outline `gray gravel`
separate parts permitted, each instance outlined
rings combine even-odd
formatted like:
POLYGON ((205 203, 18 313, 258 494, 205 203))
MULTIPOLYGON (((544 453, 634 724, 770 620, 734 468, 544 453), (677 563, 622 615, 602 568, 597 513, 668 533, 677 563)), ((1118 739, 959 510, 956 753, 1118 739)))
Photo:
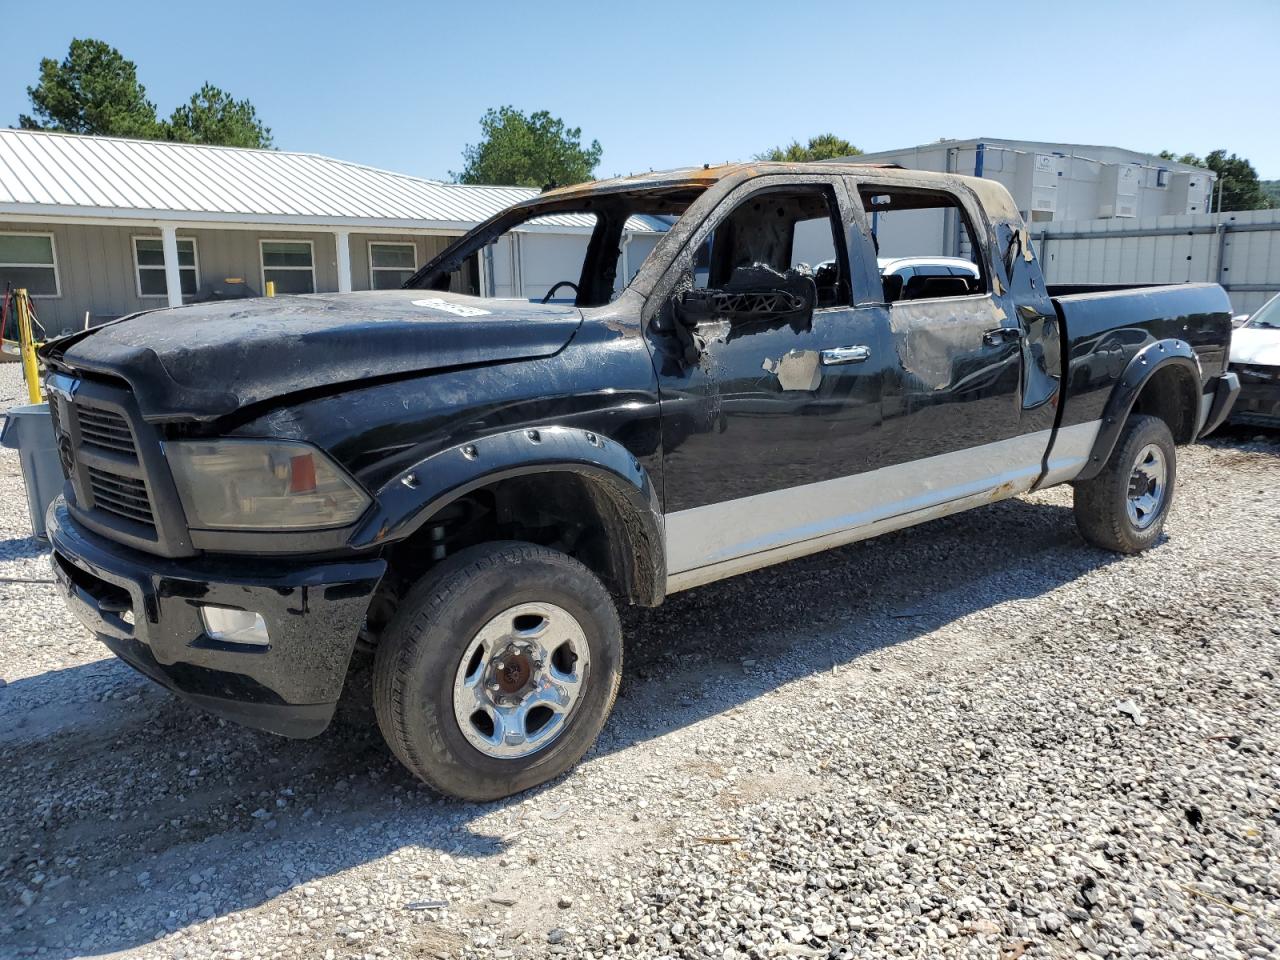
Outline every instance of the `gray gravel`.
MULTIPOLYGON (((368 676, 361 672, 334 728, 314 741, 292 742, 239 729, 193 711, 111 659, 66 615, 49 585, 0 583, 0 956, 261 957, 952 957, 1259 958, 1280 955, 1280 762, 1277 741, 1280 657, 1280 442, 1242 432, 1181 452, 1177 501, 1165 543, 1140 558, 1119 559, 1085 546, 1072 527, 1067 490, 1048 491, 671 598, 659 611, 628 613, 629 661, 615 717, 585 764, 554 785, 487 807, 439 800, 400 770, 383 747, 361 698, 368 676)), ((13 454, 0 457, 0 578, 47 578, 47 561, 29 538, 13 454)))

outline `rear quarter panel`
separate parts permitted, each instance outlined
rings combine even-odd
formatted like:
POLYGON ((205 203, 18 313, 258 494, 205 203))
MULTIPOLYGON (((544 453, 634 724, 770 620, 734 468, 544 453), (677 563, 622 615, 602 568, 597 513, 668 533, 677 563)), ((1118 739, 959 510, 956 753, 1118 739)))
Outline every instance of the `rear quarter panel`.
POLYGON ((1149 344, 1166 339, 1183 340, 1191 345, 1201 364, 1202 384, 1225 371, 1231 332, 1231 306, 1225 291, 1216 284, 1186 284, 1084 293, 1053 298, 1062 321, 1066 375, 1062 427, 1098 420, 1115 384, 1136 352, 1149 344))

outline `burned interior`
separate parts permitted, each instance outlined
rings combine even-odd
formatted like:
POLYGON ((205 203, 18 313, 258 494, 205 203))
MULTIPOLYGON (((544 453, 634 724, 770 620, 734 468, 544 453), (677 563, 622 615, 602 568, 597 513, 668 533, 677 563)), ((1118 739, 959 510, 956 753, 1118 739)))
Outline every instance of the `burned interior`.
POLYGON ((751 197, 733 209, 699 247, 694 256, 694 288, 740 294, 745 291, 761 292, 762 283, 771 276, 776 280, 775 289, 812 287, 809 304, 819 307, 847 305, 850 301, 850 285, 845 263, 839 213, 831 186, 814 185, 802 188, 784 188, 751 197), (801 277, 810 280, 809 284, 799 283, 801 277))

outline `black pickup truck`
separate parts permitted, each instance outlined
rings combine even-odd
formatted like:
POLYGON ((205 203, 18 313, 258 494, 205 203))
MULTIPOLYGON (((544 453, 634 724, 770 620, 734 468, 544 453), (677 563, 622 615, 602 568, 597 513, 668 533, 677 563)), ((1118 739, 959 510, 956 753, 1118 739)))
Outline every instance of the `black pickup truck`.
POLYGON ((1132 554, 1157 542, 1175 489, 1176 448, 1210 432, 1227 416, 1239 385, 1227 368, 1231 306, 1218 285, 1056 290, 1046 285, 1021 218, 1004 188, 986 180, 865 165, 730 165, 639 175, 546 192, 481 224, 396 290, 199 304, 149 312, 51 342, 41 351, 68 485, 48 513, 54 568, 71 608, 119 657, 207 710, 284 736, 315 736, 329 724, 356 648, 372 649, 375 714, 394 755, 431 786, 462 798, 498 798, 548 780, 577 762, 600 732, 615 699, 623 657, 616 603, 658 605, 667 594, 1055 484, 1073 483, 1078 528, 1089 543, 1132 554), (576 275, 517 299, 491 298, 502 238, 563 215, 592 226, 576 275), (962 255, 977 268, 881 277, 876 255, 962 255), (636 221, 662 234, 638 268, 625 255, 636 221))

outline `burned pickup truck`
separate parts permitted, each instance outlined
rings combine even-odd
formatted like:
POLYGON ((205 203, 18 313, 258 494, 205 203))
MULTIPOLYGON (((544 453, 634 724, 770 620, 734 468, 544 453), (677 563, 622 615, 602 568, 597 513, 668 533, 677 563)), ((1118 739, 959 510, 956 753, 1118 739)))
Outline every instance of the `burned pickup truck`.
POLYGON ((1231 306, 1218 285, 1058 291, 1046 285, 1022 220, 1003 187, 986 180, 857 165, 760 163, 654 173, 550 191, 507 210, 459 240, 397 290, 201 304, 144 313, 50 343, 42 350, 68 484, 48 515, 55 571, 72 610, 120 657, 197 705, 242 723, 298 738, 318 734, 329 724, 357 647, 372 651, 375 716, 392 751, 415 774, 442 792, 476 800, 501 797, 549 780, 575 763, 595 740, 613 705, 623 661, 617 604, 659 605, 668 594, 1052 485, 1072 482, 1079 530, 1089 543, 1128 554, 1159 540, 1175 489, 1177 448, 1213 430, 1228 413, 1239 386, 1227 369, 1231 306), (575 271, 529 297, 493 298, 496 243, 545 217, 570 215, 592 225, 575 271), (626 224, 639 216, 662 234, 638 268, 626 267, 626 224), (918 257, 931 269, 881 274, 876 257, 918 257))

